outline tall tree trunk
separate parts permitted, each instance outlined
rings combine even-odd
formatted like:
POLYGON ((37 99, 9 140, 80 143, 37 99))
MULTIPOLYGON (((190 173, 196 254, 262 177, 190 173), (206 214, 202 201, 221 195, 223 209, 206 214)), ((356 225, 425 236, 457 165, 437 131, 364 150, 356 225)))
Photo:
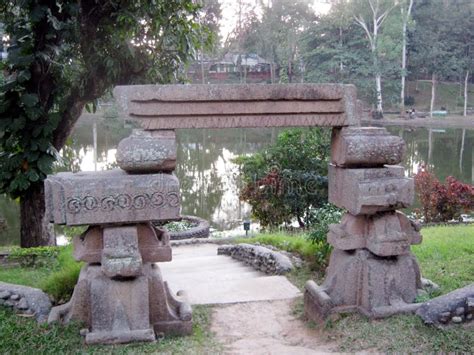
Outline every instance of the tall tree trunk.
POLYGON ((466 72, 464 83, 464 103, 463 116, 467 116, 467 111, 468 93, 468 85, 469 75, 470 73, 468 69, 466 72))
POLYGON ((459 165, 460 172, 462 175, 463 169, 462 163, 463 161, 463 154, 464 150, 465 142, 466 129, 462 129, 462 136, 460 152, 459 165))
POLYGON ((20 243, 23 248, 42 246, 47 246, 56 245, 54 231, 51 224, 46 220, 45 215, 44 184, 40 183, 35 185, 30 189, 27 197, 21 198, 20 203, 21 228, 20 233, 21 238, 20 243))
POLYGON ((405 116, 405 90, 406 68, 406 61, 407 57, 406 53, 407 41, 407 25, 410 17, 413 4, 415 0, 409 0, 408 7, 409 8, 405 8, 405 4, 402 4, 401 8, 402 22, 403 20, 402 31, 402 56, 401 79, 401 84, 400 107, 400 112, 401 116, 405 116))
POLYGON ((435 100, 436 90, 436 75, 434 72, 432 75, 432 88, 431 92, 430 111, 430 118, 434 117, 433 116, 433 112, 435 100))
POLYGON ((376 101, 377 105, 376 108, 377 114, 377 118, 383 118, 383 114, 382 97, 382 91, 381 78, 381 74, 379 73, 377 73, 375 77, 376 85, 376 101))
MULTIPOLYGON (((401 78, 401 83, 400 104, 400 114, 401 116, 405 116, 405 93, 406 61, 406 47, 407 43, 406 38, 407 25, 406 21, 403 21, 403 25, 402 44, 402 57, 401 78)), ((402 9, 402 13, 403 15, 403 11, 402 9)))

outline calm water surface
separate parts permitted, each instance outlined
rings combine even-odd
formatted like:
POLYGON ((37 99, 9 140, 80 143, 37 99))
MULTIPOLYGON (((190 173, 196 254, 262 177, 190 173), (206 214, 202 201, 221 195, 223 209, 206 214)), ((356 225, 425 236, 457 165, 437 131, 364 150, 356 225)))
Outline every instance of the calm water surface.
MULTIPOLYGON (((232 162, 234 158, 243 154, 251 154, 274 142, 279 131, 275 129, 226 129, 218 130, 177 130, 178 156, 178 164, 176 172, 181 184, 182 204, 182 213, 199 216, 208 220, 215 229, 223 231, 241 227, 243 219, 250 217, 250 207, 238 199, 240 187, 238 166, 232 162)), ((407 143, 407 154, 403 164, 407 176, 413 176, 423 164, 428 164, 441 181, 451 175, 464 182, 474 184, 474 130, 450 129, 418 129, 390 127, 389 132, 401 136, 407 143)), ((92 123, 83 123, 76 128, 68 148, 68 156, 72 158, 69 165, 69 170, 94 170, 92 123)), ((119 141, 130 134, 130 130, 101 122, 98 126, 98 145, 97 170, 115 167, 115 148, 119 141)), ((0 245, 19 244, 19 208, 18 203, 0 195, 0 215, 6 220, 7 228, 0 231, 0 245)))

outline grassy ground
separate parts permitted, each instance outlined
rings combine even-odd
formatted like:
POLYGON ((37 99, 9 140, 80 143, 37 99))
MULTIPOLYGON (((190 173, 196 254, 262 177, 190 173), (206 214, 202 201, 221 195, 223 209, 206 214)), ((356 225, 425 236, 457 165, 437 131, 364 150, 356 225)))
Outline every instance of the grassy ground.
MULTIPOLYGON (((419 317, 412 315, 397 316, 381 320, 370 320, 357 314, 348 314, 327 322, 323 334, 327 339, 338 342, 340 351, 351 352, 367 350, 374 351, 403 353, 422 352, 472 352, 474 348, 474 327, 468 328, 458 326, 445 330, 441 330, 431 327, 425 326, 419 317)), ((413 247, 413 252, 417 257, 424 277, 428 278, 440 285, 443 294, 474 282, 474 225, 460 225, 458 226, 441 226, 425 228, 421 231, 424 239, 422 244, 413 247)), ((265 234, 249 239, 243 239, 242 242, 272 245, 290 251, 298 253, 311 261, 311 253, 314 247, 301 235, 294 237, 289 237, 282 234, 265 234)), ((306 266, 291 273, 287 276, 298 288, 303 289, 305 281, 311 278, 321 283, 322 272, 317 272, 306 266)), ((295 314, 303 315, 303 302, 301 300, 295 304, 294 310, 295 314)), ((311 328, 317 325, 307 323, 311 328)))
MULTIPOLYGON (((351 352, 371 349, 379 351, 403 353, 421 352, 425 353, 440 352, 462 352, 471 353, 474 348, 474 327, 466 328, 462 326, 456 326, 447 330, 440 330, 433 327, 425 326, 419 317, 413 315, 397 316, 382 320, 372 321, 359 315, 348 315, 334 322, 328 323, 326 333, 329 338, 336 340, 339 344, 339 350, 351 352)), ((417 257, 424 277, 428 278, 440 285, 443 294, 474 282, 474 225, 468 226, 443 226, 426 228, 422 230, 424 239, 421 245, 413 247, 413 252, 417 257)))
MULTIPOLYGON (((450 83, 442 82, 437 84, 436 93, 435 109, 439 109, 443 107, 447 108, 449 112, 462 112, 463 106, 463 87, 461 92, 459 83, 450 83)), ((419 81, 418 86, 418 90, 416 90, 416 82, 407 82, 407 95, 413 96, 415 99, 415 107, 420 111, 428 111, 429 109, 431 97, 431 82, 427 81, 419 81)), ((468 101, 468 107, 474 107, 474 85, 471 84, 467 87, 469 88, 468 101)))
POLYGON ((146 343, 108 346, 86 346, 82 338, 79 334, 80 324, 71 324, 67 326, 52 325, 54 326, 38 325, 34 320, 19 317, 0 306, 0 351, 5 354, 158 354, 215 354, 221 352, 221 346, 215 342, 209 329, 210 325, 210 307, 198 306, 193 309, 193 335, 185 337, 175 337, 165 338, 153 343, 146 343))
MULTIPOLYGON (((19 317, 0 307, 0 349, 6 353, 118 353, 168 353, 176 354, 187 353, 200 354, 217 353, 222 350, 213 337, 210 331, 210 307, 195 307, 194 314, 195 325, 193 335, 189 337, 163 339, 157 343, 149 344, 134 344, 119 346, 85 346, 82 339, 78 334, 80 325, 58 326, 39 326, 32 320, 19 317)), ((382 320, 373 321, 356 314, 342 316, 326 323, 323 335, 339 344, 339 350, 349 352, 365 350, 389 352, 471 352, 474 347, 474 334, 473 327, 466 329, 459 325, 445 331, 425 326, 417 316, 397 316, 382 320)), ((413 247, 413 251, 418 258, 423 275, 442 286, 442 294, 474 282, 474 225, 468 226, 443 226, 424 228, 422 232, 424 239, 421 245, 413 247)), ((307 279, 314 279, 320 283, 322 279, 323 273, 310 266, 315 248, 303 235, 287 236, 280 234, 264 234, 256 237, 242 240, 242 242, 268 244, 299 254, 310 263, 288 275, 289 279, 302 290, 307 279)), ((40 287, 44 284, 50 271, 45 269, 0 269, 0 280, 40 287)), ((303 314, 302 300, 295 305, 295 314, 303 314)))

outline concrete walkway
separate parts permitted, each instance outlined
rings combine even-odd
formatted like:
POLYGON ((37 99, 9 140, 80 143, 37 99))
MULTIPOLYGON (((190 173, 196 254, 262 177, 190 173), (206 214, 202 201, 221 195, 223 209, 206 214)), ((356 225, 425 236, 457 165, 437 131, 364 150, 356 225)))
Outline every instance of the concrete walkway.
POLYGON ((199 245, 173 247, 173 261, 166 263, 159 263, 164 280, 168 282, 171 289, 175 294, 178 290, 186 290, 191 304, 224 304, 244 302, 278 300, 290 299, 301 295, 300 291, 283 276, 269 276, 227 256, 217 255, 217 244, 202 244, 199 245))

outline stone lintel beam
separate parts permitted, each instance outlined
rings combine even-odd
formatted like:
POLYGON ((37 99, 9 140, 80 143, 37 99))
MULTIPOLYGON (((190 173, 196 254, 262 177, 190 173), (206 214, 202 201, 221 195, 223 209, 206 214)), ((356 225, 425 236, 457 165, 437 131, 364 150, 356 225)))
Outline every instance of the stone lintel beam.
POLYGON ((229 128, 262 127, 321 126, 341 127, 358 124, 360 119, 356 96, 356 88, 352 85, 324 84, 282 84, 266 85, 258 84, 224 85, 151 85, 119 86, 115 88, 114 95, 125 115, 130 120, 139 122, 145 130, 188 128, 229 128))
POLYGON ((349 169, 337 167, 330 163, 328 176, 329 184, 328 198, 330 202, 341 208, 344 208, 354 215, 365 214, 373 214, 383 211, 388 211, 407 207, 413 203, 414 195, 414 184, 413 179, 404 177, 404 169, 400 166, 391 166, 387 165, 382 168, 369 168, 349 169))
POLYGON ((124 170, 116 169, 99 173, 91 172, 69 173, 61 173, 50 176, 45 181, 46 216, 49 221, 58 224, 76 225, 122 223, 130 224, 155 220, 175 220, 180 218, 180 199, 178 178, 170 174, 155 174, 139 175, 127 174, 124 170))

